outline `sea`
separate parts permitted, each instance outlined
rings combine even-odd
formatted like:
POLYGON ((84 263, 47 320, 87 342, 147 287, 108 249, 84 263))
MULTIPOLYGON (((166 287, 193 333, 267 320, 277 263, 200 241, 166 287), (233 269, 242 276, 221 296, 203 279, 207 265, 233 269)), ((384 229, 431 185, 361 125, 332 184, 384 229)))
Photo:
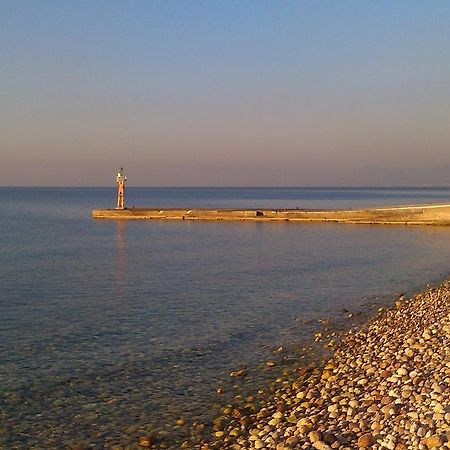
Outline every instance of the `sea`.
MULTIPOLYGON (((155 432, 167 448, 178 448, 193 425, 210 423, 224 404, 231 403, 238 396, 252 398, 252 389, 263 389, 287 365, 314 364, 314 336, 330 321, 344 327, 358 317, 371 316, 383 304, 390 304, 402 293, 409 294, 445 279, 450 273, 450 228, 435 226, 399 226, 324 224, 279 222, 126 221, 92 220, 91 209, 114 207, 115 188, 2 188, 0 194, 0 449, 137 448, 138 437, 155 432), (229 373, 243 368, 249 376, 232 378, 229 373)), ((449 202, 450 188, 150 188, 128 187, 125 199, 129 207, 300 208, 348 208, 449 202)))

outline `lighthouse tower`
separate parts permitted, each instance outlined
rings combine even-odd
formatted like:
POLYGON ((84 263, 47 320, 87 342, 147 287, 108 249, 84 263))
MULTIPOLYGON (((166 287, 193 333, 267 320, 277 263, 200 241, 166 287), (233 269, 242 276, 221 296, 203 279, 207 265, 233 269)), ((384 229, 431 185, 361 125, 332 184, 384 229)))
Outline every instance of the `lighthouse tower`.
POLYGON ((125 187, 126 177, 125 177, 123 172, 123 168, 121 168, 117 175, 116 179, 117 183, 117 204, 116 209, 123 209, 125 208, 124 204, 125 196, 125 187))

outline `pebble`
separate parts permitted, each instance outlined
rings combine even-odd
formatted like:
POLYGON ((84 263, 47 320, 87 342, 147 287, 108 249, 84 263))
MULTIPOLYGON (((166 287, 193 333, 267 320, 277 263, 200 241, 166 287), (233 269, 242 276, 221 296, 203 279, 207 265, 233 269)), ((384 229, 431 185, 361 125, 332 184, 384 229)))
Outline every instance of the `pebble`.
POLYGON ((321 436, 319 432, 317 431, 311 431, 308 435, 309 440, 312 444, 313 443, 320 440, 321 436))
POLYGON ((313 447, 318 450, 331 450, 331 447, 324 442, 319 440, 319 441, 314 442, 313 447))
POLYGON ((141 436, 138 440, 138 442, 139 446, 147 448, 152 446, 154 443, 153 439, 151 437, 147 436, 141 436))
POLYGON ((367 433, 359 437, 357 444, 359 448, 365 448, 370 447, 373 443, 373 437, 371 434, 367 433))

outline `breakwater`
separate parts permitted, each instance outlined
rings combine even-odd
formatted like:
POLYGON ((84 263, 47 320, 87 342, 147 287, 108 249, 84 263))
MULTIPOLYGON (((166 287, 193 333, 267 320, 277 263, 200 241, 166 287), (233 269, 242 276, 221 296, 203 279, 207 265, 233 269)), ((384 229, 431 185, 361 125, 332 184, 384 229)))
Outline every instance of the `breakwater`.
POLYGON ((310 209, 218 209, 148 208, 114 209, 94 209, 91 216, 96 219, 129 219, 152 220, 208 220, 241 221, 282 221, 305 222, 332 222, 356 224, 393 224, 416 225, 450 225, 450 204, 428 204, 359 209, 314 210, 310 209))

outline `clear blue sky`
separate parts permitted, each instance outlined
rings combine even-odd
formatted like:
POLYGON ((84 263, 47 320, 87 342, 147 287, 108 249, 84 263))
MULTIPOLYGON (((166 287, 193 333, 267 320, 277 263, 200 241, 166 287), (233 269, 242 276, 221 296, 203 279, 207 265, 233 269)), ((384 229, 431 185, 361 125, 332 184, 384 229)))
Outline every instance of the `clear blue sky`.
POLYGON ((116 169, 124 165, 131 185, 333 185, 450 184, 450 1, 274 1, 256 0, 192 1, 1 0, 0 5, 0 160, 3 185, 111 185, 116 169))

